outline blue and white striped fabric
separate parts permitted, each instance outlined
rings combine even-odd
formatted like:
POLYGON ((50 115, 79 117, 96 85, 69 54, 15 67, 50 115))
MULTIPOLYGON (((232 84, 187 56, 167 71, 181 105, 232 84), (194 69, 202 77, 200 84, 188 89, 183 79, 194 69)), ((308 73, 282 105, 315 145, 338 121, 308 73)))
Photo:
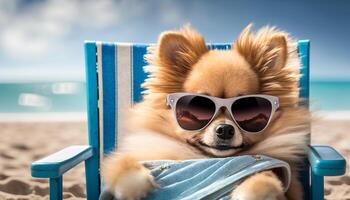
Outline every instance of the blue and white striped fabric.
MULTIPOLYGON (((178 161, 151 161, 145 162, 145 166, 150 168, 151 172, 160 188, 154 191, 145 198, 145 200, 162 200, 166 199, 177 200, 185 200, 206 199, 211 200, 218 199, 222 200, 229 199, 232 190, 245 178, 255 173, 267 170, 276 170, 283 185, 284 191, 287 191, 290 184, 290 180, 291 174, 289 165, 286 162, 265 156, 254 156, 244 155, 246 156, 241 156, 222 158, 205 159, 178 161)), ((113 195, 104 189, 99 200, 110 200, 114 199, 113 195)))
POLYGON ((103 150, 103 154, 106 155, 115 149, 117 142, 117 135, 121 130, 120 121, 125 115, 125 110, 133 104, 141 99, 141 84, 146 77, 146 75, 143 71, 143 66, 147 65, 144 61, 143 57, 146 52, 147 45, 133 45, 125 43, 121 43, 117 44, 113 43, 97 43, 97 59, 98 81, 99 88, 98 92, 99 100, 99 121, 100 149, 103 150))

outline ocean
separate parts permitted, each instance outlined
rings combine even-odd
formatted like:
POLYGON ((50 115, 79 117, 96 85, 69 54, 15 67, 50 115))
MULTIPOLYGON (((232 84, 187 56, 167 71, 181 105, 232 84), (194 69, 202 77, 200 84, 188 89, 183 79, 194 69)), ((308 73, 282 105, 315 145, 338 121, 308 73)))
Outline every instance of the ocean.
MULTIPOLYGON (((85 82, 45 82, 23 83, 0 83, 0 113, 32 113, 61 112, 72 112, 77 113, 86 111, 86 101, 85 82)), ((310 102, 312 110, 323 111, 350 111, 350 82, 324 81, 312 81, 310 87, 310 102)))

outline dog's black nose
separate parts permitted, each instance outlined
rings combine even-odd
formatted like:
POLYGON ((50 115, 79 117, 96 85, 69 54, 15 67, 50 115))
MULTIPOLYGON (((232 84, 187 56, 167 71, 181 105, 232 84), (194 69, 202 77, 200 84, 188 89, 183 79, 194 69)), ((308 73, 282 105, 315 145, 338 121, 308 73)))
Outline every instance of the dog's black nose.
POLYGON ((233 126, 229 124, 219 124, 216 128, 215 130, 217 134, 217 136, 221 139, 227 140, 232 138, 234 135, 235 131, 233 126))

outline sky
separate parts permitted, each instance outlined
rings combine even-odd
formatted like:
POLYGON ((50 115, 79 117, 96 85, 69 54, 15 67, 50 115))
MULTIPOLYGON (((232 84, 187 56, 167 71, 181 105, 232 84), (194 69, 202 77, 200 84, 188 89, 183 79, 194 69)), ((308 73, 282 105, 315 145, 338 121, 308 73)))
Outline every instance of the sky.
POLYGON ((288 0, 281 1, 275 0, 246 0, 230 1, 218 0, 214 1, 202 0, 179 0, 175 1, 165 0, 151 0, 147 1, 137 0, 120 1, 106 0, 93 1, 89 0, 0 0, 0 82, 70 80, 84 80, 84 65, 83 44, 84 40, 94 40, 120 42, 151 43, 156 42, 159 33, 165 30, 180 28, 184 24, 189 23, 205 37, 207 42, 232 42, 246 25, 253 22, 255 30, 265 25, 272 25, 290 33, 295 39, 311 39, 311 79, 315 81, 320 80, 350 80, 350 1, 342 0, 333 1, 320 0, 316 1, 288 0))

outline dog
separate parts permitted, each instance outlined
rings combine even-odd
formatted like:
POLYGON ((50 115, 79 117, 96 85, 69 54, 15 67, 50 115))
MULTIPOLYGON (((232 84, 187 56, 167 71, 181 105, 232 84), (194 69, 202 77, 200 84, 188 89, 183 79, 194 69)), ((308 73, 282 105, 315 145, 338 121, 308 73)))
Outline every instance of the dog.
POLYGON ((309 141, 309 131, 310 115, 307 109, 299 105, 303 100, 299 98, 300 61, 296 49, 296 44, 289 34, 274 27, 266 26, 254 32, 250 23, 233 43, 231 49, 220 50, 208 49, 203 37, 189 25, 185 26, 179 30, 164 32, 160 34, 158 42, 149 48, 145 58, 149 64, 145 69, 150 75, 142 85, 145 90, 142 102, 133 106, 125 123, 128 130, 121 136, 117 152, 113 153, 103 160, 101 171, 107 189, 120 199, 139 199, 145 196, 154 189, 159 187, 147 168, 138 161, 164 159, 177 160, 234 156, 252 154, 262 154, 286 161, 291 167, 292 174, 291 183, 288 191, 284 194, 282 183, 274 171, 265 171, 252 175, 239 184, 232 192, 231 197, 236 200, 264 200, 281 199, 299 200, 303 198, 303 190, 298 178, 300 169, 306 154, 309 141), (233 108, 222 106, 218 108, 207 102, 209 98, 216 98, 218 102, 235 102, 255 95, 270 95, 278 98, 278 108, 270 118, 268 124, 262 129, 257 131, 238 120, 239 116, 233 108), (210 105, 211 113, 204 125, 189 116, 182 118, 187 113, 175 113, 170 105, 174 100, 169 98, 169 94, 189 95, 205 98, 206 103, 210 105), (251 134, 245 131, 258 132, 251 134), (215 108, 215 117, 213 113, 215 108))

